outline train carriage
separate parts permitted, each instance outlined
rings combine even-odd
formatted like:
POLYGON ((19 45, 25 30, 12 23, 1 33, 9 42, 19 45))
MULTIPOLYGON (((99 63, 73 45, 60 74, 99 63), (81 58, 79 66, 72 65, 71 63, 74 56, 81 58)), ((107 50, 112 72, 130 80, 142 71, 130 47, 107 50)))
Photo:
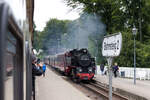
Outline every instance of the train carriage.
POLYGON ((58 69, 63 72, 65 71, 65 55, 63 54, 57 54, 59 55, 55 55, 54 58, 53 58, 49 58, 51 59, 52 66, 58 69), (55 60, 52 61, 52 59, 53 59, 55 60))
POLYGON ((33 0, 0 0, 0 100, 31 100, 32 96, 32 71, 30 54, 31 54, 32 39, 33 25, 33 10, 34 4, 33 0))

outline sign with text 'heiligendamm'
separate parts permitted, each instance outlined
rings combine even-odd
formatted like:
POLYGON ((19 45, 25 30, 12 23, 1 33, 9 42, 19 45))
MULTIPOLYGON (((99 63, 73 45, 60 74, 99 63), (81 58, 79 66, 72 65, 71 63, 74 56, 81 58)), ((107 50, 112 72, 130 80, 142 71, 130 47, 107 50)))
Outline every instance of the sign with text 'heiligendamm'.
POLYGON ((116 33, 118 34, 114 34, 106 36, 104 38, 102 46, 102 55, 106 57, 112 57, 119 56, 120 52, 121 52, 122 42, 122 34, 120 33, 116 33))

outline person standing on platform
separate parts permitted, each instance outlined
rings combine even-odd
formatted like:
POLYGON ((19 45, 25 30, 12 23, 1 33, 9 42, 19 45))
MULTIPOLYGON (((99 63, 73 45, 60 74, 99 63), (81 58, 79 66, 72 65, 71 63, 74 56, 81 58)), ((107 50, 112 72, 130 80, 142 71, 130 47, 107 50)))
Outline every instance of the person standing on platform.
POLYGON ((104 66, 104 75, 108 75, 108 72, 109 68, 107 63, 105 63, 104 66))
POLYGON ((43 67, 43 77, 45 77, 46 65, 44 63, 42 69, 43 67))
POLYGON ((100 67, 101 73, 103 76, 104 72, 103 74, 104 70, 104 64, 101 64, 100 67))
POLYGON ((119 67, 117 63, 115 63, 113 67, 114 77, 117 77, 117 72, 118 74, 119 67))
POLYGON ((35 100, 35 80, 36 78, 34 73, 34 69, 36 69, 36 57, 33 52, 32 57, 32 90, 33 100, 35 100))

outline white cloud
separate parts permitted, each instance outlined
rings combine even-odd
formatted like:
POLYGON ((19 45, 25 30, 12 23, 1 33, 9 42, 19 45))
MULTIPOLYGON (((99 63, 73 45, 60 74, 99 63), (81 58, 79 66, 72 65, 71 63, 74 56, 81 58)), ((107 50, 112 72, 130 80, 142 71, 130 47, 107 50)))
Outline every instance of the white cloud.
POLYGON ((78 18, 79 17, 79 13, 76 11, 69 11, 72 9, 68 7, 61 1, 63 0, 35 0, 34 18, 35 23, 37 27, 37 30, 42 30, 45 26, 47 21, 51 18, 66 19, 68 19, 73 20, 78 18))

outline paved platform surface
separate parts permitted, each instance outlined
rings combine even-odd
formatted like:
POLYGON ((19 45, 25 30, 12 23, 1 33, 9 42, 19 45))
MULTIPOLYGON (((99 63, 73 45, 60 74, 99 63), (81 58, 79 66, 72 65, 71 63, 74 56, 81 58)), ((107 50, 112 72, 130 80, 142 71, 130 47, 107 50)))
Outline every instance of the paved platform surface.
MULTIPOLYGON (((119 88, 131 93, 147 98, 149 100, 150 100, 150 81, 144 80, 136 80, 136 85, 134 85, 134 81, 133 79, 119 78, 120 77, 114 78, 113 76, 113 79, 112 86, 116 88, 119 88)), ((105 75, 95 75, 95 78, 96 80, 101 82, 102 83, 108 84, 109 82, 109 77, 105 75)))
POLYGON ((70 84, 61 78, 62 77, 57 75, 49 69, 46 70, 46 75, 45 77, 41 76, 36 78, 36 100, 90 100, 90 98, 86 97, 85 94, 84 94, 70 84))

